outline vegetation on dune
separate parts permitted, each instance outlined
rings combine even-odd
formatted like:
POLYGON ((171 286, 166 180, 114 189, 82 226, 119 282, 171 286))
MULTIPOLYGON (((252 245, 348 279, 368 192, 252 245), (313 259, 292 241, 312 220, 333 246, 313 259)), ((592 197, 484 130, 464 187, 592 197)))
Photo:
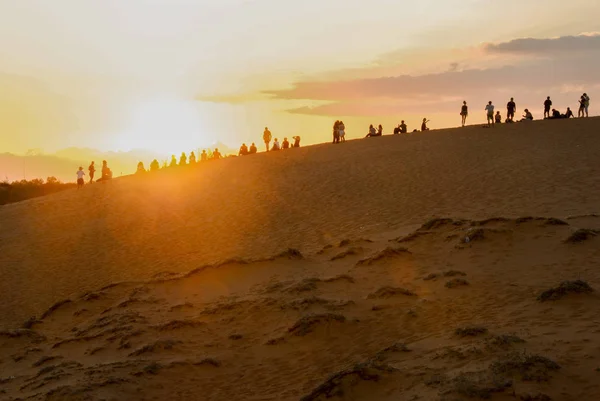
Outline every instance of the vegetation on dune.
POLYGON ((41 179, 25 180, 10 182, 6 181, 0 182, 0 205, 23 201, 29 199, 47 195, 59 192, 76 187, 76 183, 63 183, 54 177, 48 177, 46 181, 41 179))
POLYGON ((592 287, 586 282, 581 280, 577 280, 573 281, 567 281, 563 282, 557 287, 548 289, 540 294, 537 299, 542 302, 549 301, 554 301, 559 299, 569 294, 584 293, 590 293, 594 291, 592 287))

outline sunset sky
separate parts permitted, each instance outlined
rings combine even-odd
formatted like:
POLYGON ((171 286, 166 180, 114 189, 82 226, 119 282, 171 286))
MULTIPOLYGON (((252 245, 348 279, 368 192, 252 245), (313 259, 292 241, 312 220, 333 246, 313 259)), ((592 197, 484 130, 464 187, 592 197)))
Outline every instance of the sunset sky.
POLYGON ((435 128, 459 125, 461 100, 469 101, 471 124, 485 121, 484 106, 491 99, 503 113, 509 97, 515 96, 519 115, 526 106, 541 118, 541 103, 549 94, 559 109, 577 108, 577 100, 584 91, 590 95, 593 115, 600 87, 600 3, 596 1, 520 0, 366 0, 67 0, 0 0, 0 152, 23 153, 32 148, 51 152, 73 146, 112 150, 144 149, 176 154, 220 141, 234 148, 242 142, 259 142, 265 125, 278 137, 301 135, 305 145, 330 140, 332 122, 343 118, 350 139, 365 135, 369 123, 382 124, 388 133, 403 118, 412 130, 426 116, 435 128))

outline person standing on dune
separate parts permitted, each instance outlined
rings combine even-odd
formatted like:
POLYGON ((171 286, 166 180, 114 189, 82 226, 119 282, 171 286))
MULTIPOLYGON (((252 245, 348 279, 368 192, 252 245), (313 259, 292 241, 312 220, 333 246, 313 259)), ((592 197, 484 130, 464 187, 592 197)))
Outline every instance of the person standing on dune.
POLYGON ((266 148, 267 153, 269 150, 269 145, 272 138, 272 135, 267 126, 265 129, 263 134, 263 138, 266 148))
POLYGON ((544 102, 544 119, 549 118, 550 116, 550 112, 552 104, 552 102, 550 98, 550 96, 548 96, 546 100, 544 102))
POLYGON ((507 104, 507 121, 514 122, 514 118, 516 110, 516 105, 514 101, 514 98, 511 97, 510 101, 507 104))
POLYGON ((590 97, 586 94, 588 93, 584 93, 582 96, 583 103, 585 115, 585 117, 589 117, 588 111, 589 109, 590 97))
POLYGON ((93 180, 96 169, 95 171, 95 163, 93 160, 88 168, 90 179, 90 183, 93 183, 93 180))
POLYGON ((462 118, 462 127, 465 127, 466 121, 468 114, 468 109, 467 102, 463 100, 463 104, 461 108, 461 112, 460 114, 462 118))
POLYGON ((77 174, 77 188, 78 190, 82 187, 84 186, 84 180, 85 172, 83 171, 83 167, 80 166, 79 169, 76 174, 77 174))
POLYGON ((489 101, 485 108, 485 109, 487 113, 487 122, 489 127, 493 126, 494 124, 494 106, 492 103, 492 101, 489 101))

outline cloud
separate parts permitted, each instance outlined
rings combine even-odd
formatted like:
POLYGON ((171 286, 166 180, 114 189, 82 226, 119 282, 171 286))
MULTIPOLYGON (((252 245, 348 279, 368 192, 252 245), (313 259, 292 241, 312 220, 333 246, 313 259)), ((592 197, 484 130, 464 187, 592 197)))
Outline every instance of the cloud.
POLYGON ((491 43, 484 46, 485 51, 489 53, 507 53, 530 54, 551 54, 559 52, 597 51, 600 51, 600 33, 587 33, 575 36, 566 36, 555 38, 538 39, 536 38, 524 38, 516 39, 506 42, 494 44, 491 43))

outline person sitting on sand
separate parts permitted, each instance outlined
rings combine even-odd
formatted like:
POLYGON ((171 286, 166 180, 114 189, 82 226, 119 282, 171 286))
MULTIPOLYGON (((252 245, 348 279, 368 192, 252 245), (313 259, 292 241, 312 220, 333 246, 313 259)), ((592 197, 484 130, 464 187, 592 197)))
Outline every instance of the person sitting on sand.
POLYGON ((248 154, 248 149, 245 143, 243 143, 240 148, 238 155, 243 156, 248 154))
POLYGON ((83 171, 83 167, 80 166, 77 172, 76 171, 77 177, 77 188, 78 190, 82 187, 84 186, 84 180, 85 172, 83 171))
POLYGON ((497 124, 501 124, 502 120, 502 118, 500 112, 501 111, 497 111, 497 112, 495 116, 495 123, 497 124))
POLYGON ((88 182, 92 183, 93 181, 94 175, 96 170, 95 167, 95 163, 93 160, 88 168, 90 179, 90 181, 88 182))
POLYGON ((194 152, 192 151, 190 154, 189 160, 189 164, 191 165, 196 164, 196 157, 194 152))
POLYGON ((554 109, 552 109, 551 115, 550 119, 559 119, 564 117, 558 110, 554 109))
POLYGON ((574 119, 574 115, 571 109, 569 108, 571 107, 567 107, 567 110, 564 116, 568 119, 569 118, 573 117, 574 119))
POLYGON ((383 129, 381 123, 379 126, 378 124, 377 135, 378 136, 382 136, 383 134, 383 129))
POLYGON ((377 136, 376 133, 376 131, 373 125, 371 124, 369 128, 368 135, 367 133, 366 137, 372 137, 377 136))
POLYGON ((494 124, 494 106, 492 103, 492 101, 489 101, 485 108, 487 117, 487 120, 488 126, 493 126, 494 124))
POLYGON ((423 118, 422 124, 421 127, 421 131, 427 131, 430 129, 427 127, 427 123, 431 120, 427 120, 426 118, 423 118))
POLYGON ((249 154, 256 154, 257 152, 257 148, 255 144, 256 143, 252 143, 249 149, 249 154))
POLYGON ((401 134, 405 134, 408 133, 407 126, 404 120, 402 120, 400 126, 399 125, 401 134))
POLYGON ((221 153, 219 152, 218 148, 215 148, 214 152, 213 153, 213 159, 216 160, 221 159, 222 157, 221 153))
POLYGON ((110 168, 108 167, 107 162, 106 160, 103 160, 102 165, 101 174, 101 178, 96 181, 106 181, 112 179, 112 172, 110 168))
POLYGON ((280 150, 280 145, 278 141, 278 138, 275 138, 273 145, 271 149, 272 151, 276 151, 280 150))
POLYGON ((208 156, 206 150, 202 150, 201 155, 200 154, 201 161, 206 161, 208 160, 208 156))
POLYGON ((293 136, 294 142, 293 147, 295 148, 299 148, 300 146, 300 138, 301 140, 300 136, 293 136))
POLYGON ((181 156, 180 157, 179 165, 182 166, 188 165, 187 164, 187 157, 185 153, 186 152, 182 152, 181 156))
POLYGON ((345 142, 345 126, 343 122, 343 121, 340 120, 338 127, 339 140, 342 142, 345 142))
POLYGON ((532 113, 527 109, 524 110, 525 113, 520 121, 532 121, 534 119, 532 113))
POLYGON ((284 137, 284 139, 282 143, 282 149, 288 149, 290 148, 290 144, 287 138, 288 137, 284 137))
POLYGON ((268 127, 265 127, 265 129, 263 134, 263 138, 266 148, 267 153, 269 150, 269 144, 272 138, 272 135, 268 127))
POLYGON ((137 164, 136 173, 137 174, 141 174, 146 172, 144 165, 142 161, 141 161, 137 164))
POLYGON ((463 106, 462 104, 460 115, 461 115, 462 123, 462 127, 464 127, 466 123, 466 121, 468 114, 468 109, 467 102, 465 101, 463 101, 463 106))
POLYGON ((398 123, 398 126, 394 128, 393 133, 394 135, 398 135, 400 132, 400 126, 398 123))

